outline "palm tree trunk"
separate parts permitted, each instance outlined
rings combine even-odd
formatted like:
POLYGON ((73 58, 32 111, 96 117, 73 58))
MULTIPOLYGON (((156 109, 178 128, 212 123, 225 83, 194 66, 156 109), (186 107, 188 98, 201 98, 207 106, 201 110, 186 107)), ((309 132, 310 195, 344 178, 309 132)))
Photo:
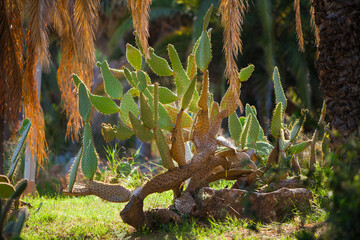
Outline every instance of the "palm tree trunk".
POLYGON ((316 65, 320 82, 320 88, 327 105, 327 115, 330 122, 331 128, 338 131, 340 137, 332 138, 333 146, 345 141, 348 136, 359 128, 360 122, 360 0, 313 0, 313 5, 315 12, 315 23, 319 31, 319 40, 318 50, 319 56, 316 65))
POLYGON ((5 133, 5 123, 4 114, 5 113, 1 112, 0 119, 0 174, 4 174, 4 155, 4 151, 5 133))

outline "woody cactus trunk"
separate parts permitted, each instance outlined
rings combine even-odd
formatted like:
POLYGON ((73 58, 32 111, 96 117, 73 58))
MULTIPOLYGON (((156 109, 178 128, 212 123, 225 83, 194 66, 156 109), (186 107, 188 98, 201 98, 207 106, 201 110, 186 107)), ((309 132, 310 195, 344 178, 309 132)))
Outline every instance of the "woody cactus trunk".
POLYGON ((311 141, 299 143, 296 139, 305 120, 306 111, 302 112, 301 118, 288 127, 283 121, 287 101, 282 87, 278 70, 275 67, 273 77, 276 99, 276 104, 271 125, 271 131, 274 141, 273 145, 268 139, 258 121, 256 108, 247 104, 245 108, 245 116, 239 118, 235 110, 239 107, 239 100, 234 98, 239 96, 241 83, 249 79, 254 69, 253 64, 237 72, 235 88, 229 88, 219 104, 210 97, 208 66, 211 59, 211 31, 207 29, 212 8, 210 8, 204 19, 203 30, 187 60, 187 66, 185 70, 173 45, 169 44, 167 49, 171 65, 163 58, 156 55, 153 49, 149 48, 149 58, 145 55, 136 35, 137 48, 127 43, 126 57, 133 69, 124 68, 120 70, 110 68, 106 61, 97 64, 101 71, 107 96, 93 95, 81 79, 76 74, 72 77, 78 90, 79 100, 79 112, 85 123, 83 140, 83 144, 71 169, 67 194, 76 196, 87 195, 96 195, 111 202, 129 202, 120 214, 124 222, 136 227, 140 227, 150 223, 149 216, 143 212, 143 201, 148 195, 170 190, 174 192, 175 211, 161 210, 157 213, 170 220, 181 219, 178 214, 193 214, 195 201, 194 197, 200 189, 212 182, 222 179, 237 180, 233 188, 249 189, 263 175, 270 169, 283 168, 295 174, 300 174, 301 170, 295 155, 310 145, 311 141), (143 142, 155 141, 161 156, 162 164, 166 171, 154 177, 135 190, 127 189, 118 184, 108 184, 92 180, 98 165, 98 155, 94 146, 90 121, 90 113, 94 108, 103 114, 119 114, 120 121, 118 125, 102 124, 102 134, 107 142, 115 138, 123 140, 135 135, 143 142), (173 78, 176 86, 176 92, 152 82, 147 73, 142 70, 144 64, 143 59, 155 74, 162 77, 173 78), (124 95, 121 83, 112 75, 112 71, 121 72, 132 87, 124 95), (228 117, 231 140, 218 135, 222 121, 228 117), (86 185, 74 185, 79 166, 87 179, 86 185), (189 141, 193 156, 188 162, 185 158, 185 146, 189 141), (202 80, 201 91, 197 90, 197 75, 199 71, 202 80), (184 183, 188 178, 189 182, 183 191, 184 183), (119 106, 112 99, 120 100, 119 106))

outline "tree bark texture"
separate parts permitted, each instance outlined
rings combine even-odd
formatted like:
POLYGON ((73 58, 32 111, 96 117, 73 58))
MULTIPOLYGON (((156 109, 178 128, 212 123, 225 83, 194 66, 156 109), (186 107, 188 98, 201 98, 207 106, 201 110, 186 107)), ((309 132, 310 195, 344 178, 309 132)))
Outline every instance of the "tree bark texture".
POLYGON ((320 82, 320 88, 327 106, 327 115, 332 129, 337 130, 340 136, 332 139, 333 147, 345 141, 348 136, 359 128, 360 122, 360 0, 313 0, 313 5, 315 12, 315 23, 319 31, 320 41, 319 40, 318 51, 319 55, 316 64, 320 82))
POLYGON ((4 174, 4 155, 4 151, 5 133, 5 122, 4 115, 5 114, 1 113, 0 120, 0 174, 4 174))

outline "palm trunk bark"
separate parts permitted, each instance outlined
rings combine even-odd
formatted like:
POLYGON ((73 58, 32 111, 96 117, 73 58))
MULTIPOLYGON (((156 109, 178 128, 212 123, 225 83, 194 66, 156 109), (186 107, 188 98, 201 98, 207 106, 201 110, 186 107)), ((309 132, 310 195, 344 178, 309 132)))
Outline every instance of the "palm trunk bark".
POLYGON ((0 120, 0 174, 4 174, 5 170, 4 169, 4 162, 5 164, 4 157, 4 151, 5 133, 5 121, 3 112, 0 112, 1 113, 0 120))
POLYGON ((319 40, 318 50, 319 56, 316 65, 320 82, 320 87, 327 105, 327 115, 330 122, 331 128, 338 131, 340 137, 332 138, 333 147, 346 140, 348 136, 359 128, 360 122, 360 0, 313 0, 313 5, 315 13, 315 23, 319 31, 319 40))

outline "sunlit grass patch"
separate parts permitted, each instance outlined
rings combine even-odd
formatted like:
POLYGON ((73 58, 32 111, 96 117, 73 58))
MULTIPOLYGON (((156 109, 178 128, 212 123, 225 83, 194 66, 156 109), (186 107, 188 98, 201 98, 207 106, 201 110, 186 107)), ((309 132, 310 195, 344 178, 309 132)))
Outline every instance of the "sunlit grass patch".
MULTIPOLYGON (((128 225, 123 223, 119 214, 124 207, 126 203, 112 203, 104 201, 99 198, 94 196, 78 197, 59 197, 50 198, 48 197, 28 198, 24 201, 31 203, 33 208, 29 209, 29 217, 23 230, 21 237, 25 239, 296 239, 295 233, 301 231, 302 227, 316 223, 325 219, 325 214, 322 210, 306 216, 302 218, 300 215, 284 223, 277 223, 267 224, 255 223, 250 220, 228 217, 223 221, 219 221, 212 219, 194 219, 183 217, 183 222, 180 224, 167 224, 158 226, 156 229, 149 229, 145 228, 137 231, 128 225)), ((144 202, 144 210, 155 208, 166 208, 172 204, 173 194, 171 190, 163 193, 150 195, 144 202)), ((226 182, 219 184, 221 185, 226 184, 226 182)))

